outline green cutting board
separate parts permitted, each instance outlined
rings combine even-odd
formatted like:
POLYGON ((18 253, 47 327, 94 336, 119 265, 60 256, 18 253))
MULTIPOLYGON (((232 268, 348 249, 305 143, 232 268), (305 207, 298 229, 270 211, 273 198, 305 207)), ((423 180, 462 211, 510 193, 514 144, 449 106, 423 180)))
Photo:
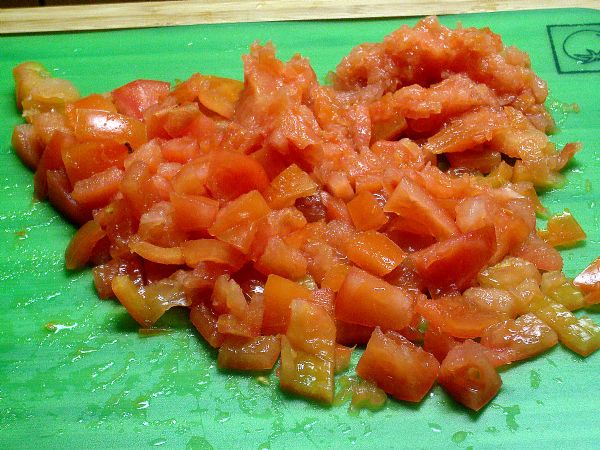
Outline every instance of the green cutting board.
MULTIPOLYGON (((600 353, 584 359, 560 347, 503 371, 503 387, 491 404, 476 414, 454 403, 438 386, 420 404, 414 405, 389 400, 383 410, 350 415, 345 406, 328 408, 280 393, 274 372, 264 378, 218 371, 214 352, 201 341, 182 311, 171 311, 160 323, 171 332, 145 338, 117 302, 97 299, 89 270, 69 274, 63 268, 63 252, 74 230, 47 204, 32 201, 32 176, 10 149, 11 128, 22 121, 14 106, 11 67, 24 60, 39 60, 58 76, 72 80, 83 94, 106 91, 137 78, 184 79, 196 72, 242 78, 241 56, 254 40, 275 42, 281 58, 287 59, 297 51, 309 58, 321 78, 355 45, 367 41, 377 41, 404 23, 414 24, 414 19, 232 24, 116 31, 7 36, 0 38, 0 250, 0 308, 4 318, 0 330, 0 448, 118 448, 141 447, 188 448, 506 448, 600 448, 600 353)), ((566 274, 574 276, 600 253, 600 205, 596 204, 600 183, 600 61, 594 59, 600 50, 600 10, 553 10, 442 17, 445 25, 488 26, 503 36, 505 42, 529 52, 535 70, 549 82, 552 104, 577 102, 581 111, 577 114, 554 111, 561 131, 551 138, 559 145, 576 139, 586 146, 566 171, 568 182, 564 189, 545 193, 543 201, 553 213, 568 207, 588 232, 587 243, 564 252, 566 274)), ((585 312, 600 322, 599 309, 585 312)))

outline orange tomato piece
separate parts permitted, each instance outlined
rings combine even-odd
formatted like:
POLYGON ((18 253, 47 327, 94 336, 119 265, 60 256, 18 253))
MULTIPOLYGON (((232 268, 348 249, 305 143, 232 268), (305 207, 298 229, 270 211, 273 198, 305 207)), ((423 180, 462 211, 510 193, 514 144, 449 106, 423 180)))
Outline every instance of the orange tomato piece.
POLYGON ((262 196, 258 191, 254 190, 238 197, 221 208, 217 214, 215 221, 207 231, 213 236, 232 245, 245 254, 249 252, 255 235, 257 231, 255 224, 260 219, 268 214, 270 210, 266 202, 262 196))
POLYGON ((288 245, 279 236, 275 236, 269 239, 263 253, 256 262, 256 269, 268 276, 272 273, 294 280, 298 280, 306 275, 308 262, 302 252, 288 245))
POLYGON ((368 230, 377 230, 387 222, 387 218, 382 208, 374 195, 367 191, 361 191, 347 204, 348 211, 353 223, 357 230, 365 231, 368 230))
POLYGON ((213 262, 225 265, 231 267, 235 270, 239 269, 245 262, 245 257, 241 252, 225 242, 215 239, 199 239, 195 240, 188 240, 183 243, 181 249, 185 264, 192 268, 197 266, 201 262, 213 262))
POLYGON ((409 325, 412 319, 414 310, 414 302, 412 294, 358 268, 352 267, 349 271, 336 297, 335 310, 335 317, 342 321, 372 327, 379 326, 385 329, 400 330, 409 325))
POLYGON ((389 273, 397 267, 405 257, 404 251, 396 244, 384 234, 373 230, 356 233, 348 242, 346 248, 346 254, 351 261, 358 266, 378 276, 383 276, 389 273))
POLYGON ((150 107, 158 103, 170 93, 170 83, 161 81, 139 79, 126 84, 112 91, 111 96, 119 113, 133 117, 142 121, 144 117, 143 112, 150 107))
POLYGON ((88 178, 97 173, 114 167, 120 169, 124 168, 124 162, 128 155, 128 150, 126 146, 110 140, 103 140, 101 141, 92 141, 80 142, 65 146, 61 150, 61 155, 69 179, 73 185, 78 181, 88 178))
POLYGON ((468 339, 463 343, 457 345, 450 350, 441 365, 437 382, 457 401, 472 410, 478 411, 495 397, 501 386, 502 382, 485 348, 481 345, 468 339))
POLYGON ((17 154, 23 163, 32 170, 35 170, 41 158, 44 148, 43 144, 39 140, 37 134, 33 125, 29 124, 19 124, 14 127, 11 139, 11 144, 17 154))
POLYGON ((81 227, 77 231, 71 240, 65 252, 65 265, 68 270, 72 270, 80 268, 86 265, 91 260, 95 245, 107 235, 95 220, 90 220, 81 227))
POLYGON ((75 136, 81 141, 89 140, 93 141, 109 139, 121 144, 129 144, 134 150, 147 141, 145 124, 137 119, 122 114, 90 109, 77 109, 75 112, 75 121, 73 127, 75 136))
POLYGON ((592 304, 600 302, 600 257, 597 258, 584 269, 574 280, 574 285, 580 288, 586 296, 585 299, 588 304, 592 304))
POLYGON ((88 208, 98 208, 106 205, 111 202, 115 195, 119 192, 120 184, 124 176, 124 171, 116 167, 112 167, 103 171, 96 173, 85 179, 80 180, 74 183, 73 190, 71 194, 74 200, 88 208))
POLYGON ((317 192, 318 186, 312 178, 294 163, 286 168, 273 179, 267 189, 265 196, 271 208, 278 209, 285 207, 293 206, 297 199, 310 196, 317 192))
POLYGON ((562 246, 565 247, 572 246, 586 239, 586 234, 569 210, 565 209, 562 213, 551 216, 547 223, 547 230, 538 230, 538 235, 549 244, 554 247, 562 246))
POLYGON ((310 300, 312 296, 311 291, 307 288, 297 283, 277 275, 271 274, 268 277, 264 287, 264 313, 262 329, 262 333, 266 335, 272 335, 285 332, 288 326, 290 315, 290 306, 293 300, 298 298, 310 300))
POLYGON ((212 195, 217 199, 227 201, 233 200, 251 191, 263 191, 269 186, 269 180, 263 167, 251 157, 239 153, 219 151, 220 152, 214 152, 211 156, 208 175, 207 186, 212 195))
POLYGON ((225 337, 219 332, 217 322, 218 318, 209 306, 201 302, 192 306, 190 310, 190 320, 200 334, 212 348, 219 348, 222 344, 225 337))
POLYGON ((434 356, 413 344, 401 335, 393 331, 383 332, 377 326, 371 336, 366 348, 357 365, 356 372, 362 378, 372 382, 389 394, 399 400, 414 402, 419 402, 431 388, 437 377, 440 366, 434 356))
POLYGON ((506 318, 505 316, 500 313, 481 308, 478 304, 458 295, 443 297, 435 299, 422 299, 416 303, 416 312, 420 314, 428 321, 430 325, 438 328, 454 337, 461 338, 473 338, 480 337, 486 328, 506 318))
POLYGON ((170 192, 170 198, 173 208, 174 220, 177 226, 184 231, 200 231, 208 229, 214 224, 219 208, 219 202, 206 196, 181 194, 176 192, 170 192))

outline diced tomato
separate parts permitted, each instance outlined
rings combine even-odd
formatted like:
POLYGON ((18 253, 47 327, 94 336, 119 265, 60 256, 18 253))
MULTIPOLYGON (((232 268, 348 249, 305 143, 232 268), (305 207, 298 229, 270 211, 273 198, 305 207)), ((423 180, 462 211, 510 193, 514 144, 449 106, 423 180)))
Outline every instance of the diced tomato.
POLYGON ((135 285, 142 285, 144 280, 142 264, 137 256, 134 255, 127 258, 122 258, 112 259, 102 264, 95 266, 92 270, 95 287, 100 297, 104 299, 114 297, 111 284, 113 279, 119 275, 126 275, 132 280, 135 285))
POLYGON ((333 401, 334 387, 335 341, 335 325, 332 318, 319 306, 302 299, 296 299, 291 302, 290 309, 290 321, 285 336, 282 337, 281 362, 279 374, 281 389, 329 404, 333 401))
POLYGON ((88 141, 65 146, 61 150, 61 155, 69 179, 73 185, 78 181, 88 178, 95 174, 111 168, 123 169, 124 162, 128 154, 127 146, 108 140, 101 141, 88 141))
MULTIPOLYGON (((347 347, 340 344, 336 344, 335 349, 335 360, 334 373, 337 374, 346 371, 350 365, 352 352, 354 349, 354 347, 347 347)), ((337 333, 336 338, 337 340, 337 333)))
POLYGON ((451 348, 441 365, 437 382, 457 401, 472 410, 478 411, 495 397, 501 386, 502 382, 484 347, 470 340, 451 348))
POLYGON ((367 191, 361 191, 347 204, 348 211, 352 219, 354 225, 357 229, 362 231, 369 230, 377 230, 387 222, 387 217, 386 217, 383 209, 373 194, 367 191))
POLYGON ((271 182, 265 195, 270 206, 275 209, 292 206, 297 199, 311 196, 317 192, 318 186, 310 176, 296 165, 292 164, 276 176, 271 182))
POLYGON ((588 304, 592 304, 600 302, 600 256, 587 266, 574 280, 574 285, 580 288, 586 295, 585 299, 588 304))
POLYGON ((302 252, 289 246, 277 235, 269 239, 263 253, 256 262, 256 268, 266 275, 273 273, 296 281, 306 275, 308 262, 302 252))
POLYGON ((432 295, 438 295, 455 291, 462 292, 473 283, 478 273, 489 261, 495 250, 495 229, 490 226, 471 232, 454 236, 410 255, 411 262, 419 275, 426 285, 432 295))
POLYGON ((272 369, 278 358, 280 353, 280 338, 277 336, 260 336, 252 338, 244 338, 227 336, 219 348, 217 363, 220 369, 228 369, 250 371, 260 371, 272 369))
POLYGON ((390 239, 385 234, 372 230, 357 233, 347 242, 346 253, 349 259, 358 266, 378 276, 384 276, 396 268, 401 263, 406 254, 390 239))
POLYGON ((11 139, 11 144, 17 154, 26 166, 33 170, 35 170, 41 158, 44 148, 43 144, 38 139, 34 126, 30 124, 20 124, 14 127, 11 139))
POLYGON ((186 240, 182 246, 182 254, 186 264, 190 267, 195 267, 201 262, 209 261, 229 266, 236 270, 240 268, 245 262, 244 256, 236 249, 225 242, 215 239, 199 239, 197 240, 186 240))
POLYGON ((83 267, 91 259, 93 250, 96 245, 106 234, 95 220, 90 220, 81 227, 72 238, 65 252, 65 264, 67 269, 72 270, 83 267))
POLYGON ((437 377, 440 366, 434 356, 413 344, 401 335, 392 331, 384 333, 376 327, 367 346, 357 365, 356 371, 359 376, 374 383, 383 390, 397 399, 412 402, 419 402, 431 388, 437 377))
POLYGON ((209 306, 201 302, 200 303, 194 304, 190 310, 190 319, 192 323, 201 335, 211 347, 216 348, 220 347, 224 340, 224 336, 218 331, 217 322, 217 317, 209 306))
POLYGON ((104 206, 111 202, 119 190, 121 182, 124 176, 124 171, 115 167, 112 167, 101 172, 95 173, 88 178, 80 180, 75 183, 71 194, 74 200, 80 204, 92 209, 104 206))
POLYGON ((118 299, 125 307, 131 316, 143 327, 150 327, 163 315, 166 309, 156 297, 146 297, 141 294, 139 289, 127 275, 117 275, 112 282, 112 289, 118 299))
POLYGON ((143 112, 149 107, 158 103, 170 93, 170 83, 161 81, 139 79, 126 84, 116 89, 111 92, 112 99, 119 113, 134 117, 139 120, 144 120, 143 112))
POLYGON ((348 346, 363 345, 367 344, 373 331, 374 327, 365 326, 346 322, 336 319, 336 342, 342 345, 348 346))
POLYGON ((43 200, 47 197, 48 193, 47 172, 50 170, 65 169, 61 155, 62 149, 72 144, 75 141, 72 135, 59 131, 54 133, 50 141, 46 146, 42 154, 34 176, 34 191, 35 195, 39 200, 43 200))
POLYGON ((185 261, 181 247, 167 247, 169 248, 162 247, 137 239, 131 239, 129 245, 131 252, 137 254, 147 260, 161 264, 180 265, 184 264, 185 261))
POLYGON ((489 326, 483 333, 481 339, 481 344, 490 348, 504 350, 511 362, 529 358, 550 348, 557 344, 558 340, 557 334, 547 325, 532 313, 528 313, 519 317, 516 319, 512 319, 489 326))
POLYGON ((583 295, 580 289, 560 271, 543 272, 540 286, 541 292, 554 301, 561 304, 571 311, 587 306, 583 295))
POLYGON ((412 319, 414 301, 412 295, 398 287, 391 285, 383 280, 353 266, 349 271, 336 297, 335 314, 336 318, 342 321, 372 327, 379 326, 385 329, 400 330, 409 325, 412 319))
POLYGON ((91 210, 75 201, 71 195, 72 188, 65 172, 61 169, 51 170, 46 172, 48 195, 49 200, 60 213, 64 215, 67 219, 76 224, 81 225, 85 223, 92 218, 91 210))
POLYGON ((209 169, 207 186, 214 197, 220 200, 233 200, 244 194, 254 190, 263 191, 269 186, 269 180, 262 166, 253 159, 248 156, 242 154, 230 152, 216 152, 211 155, 209 169))
POLYGON ((277 275, 272 274, 268 276, 267 281, 264 287, 264 308, 263 327, 262 332, 266 335, 272 335, 285 332, 289 323, 290 313, 290 306, 293 300, 298 298, 307 300, 311 300, 311 291, 305 287, 292 281, 277 275))
POLYGON ((89 140, 93 141, 100 140, 111 139, 120 144, 128 144, 135 149, 147 141, 145 125, 140 121, 134 118, 121 114, 89 109, 77 109, 75 113, 74 133, 77 138, 82 141, 89 140))
POLYGON ((390 197, 387 201, 384 207, 384 212, 392 212, 417 224, 417 228, 413 231, 420 231, 420 234, 429 234, 439 239, 445 239, 454 234, 458 233, 458 229, 452 217, 441 206, 435 198, 424 189, 416 183, 406 178, 402 178, 390 197))
POLYGON ((219 204, 217 201, 205 196, 180 194, 176 192, 171 192, 170 199, 173 206, 175 224, 185 231, 200 231, 208 229, 214 224, 219 208, 219 204))
POLYGON ((424 350, 434 355, 437 360, 441 363, 444 359, 450 350, 460 343, 460 341, 449 334, 443 331, 438 327, 430 324, 424 334, 423 347, 424 350))
POLYGON ((252 191, 238 197, 221 208, 217 214, 215 221, 208 230, 211 235, 219 239, 232 245, 245 254, 249 252, 254 236, 257 231, 255 225, 257 221, 269 213, 270 209, 261 194, 257 191, 252 191))
POLYGON ((539 230, 538 235, 548 243, 554 247, 561 246, 572 246, 586 239, 586 234, 572 215, 569 210, 565 210, 563 213, 554 215, 547 221, 547 230, 539 230))
POLYGON ((183 137, 171 139, 162 144, 161 149, 164 158, 168 161, 176 162, 184 164, 192 160, 200 154, 200 151, 197 140, 191 136, 183 136, 183 137))
POLYGON ((480 337, 486 328, 504 319, 504 315, 500 313, 481 308, 477 303, 471 301, 467 298, 457 295, 433 299, 423 299, 417 302, 416 307, 416 312, 420 314, 428 321, 430 325, 438 328, 454 337, 461 338, 471 338, 480 337))

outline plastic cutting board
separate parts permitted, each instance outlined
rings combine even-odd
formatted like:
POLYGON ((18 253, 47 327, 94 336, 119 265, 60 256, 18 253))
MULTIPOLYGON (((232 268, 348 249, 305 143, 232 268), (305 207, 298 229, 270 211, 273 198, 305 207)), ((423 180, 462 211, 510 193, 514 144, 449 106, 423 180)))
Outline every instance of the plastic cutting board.
MULTIPOLYGON (((281 23, 253 23, 111 31, 9 36, 0 37, 0 306, 3 319, 0 329, 0 448, 239 448, 248 449, 271 448, 471 448, 600 448, 600 353, 584 359, 559 346, 532 360, 518 364, 502 372, 504 384, 498 396, 481 413, 473 413, 456 404, 436 386, 421 404, 413 405, 389 400, 382 411, 349 415, 346 406, 327 408, 281 393, 274 372, 263 379, 218 371, 214 352, 202 342, 181 311, 171 311, 160 323, 171 332, 146 338, 117 302, 97 299, 89 270, 68 274, 63 267, 63 253, 74 229, 47 204, 32 202, 32 176, 13 153, 10 144, 11 127, 22 121, 15 107, 11 67, 24 60, 38 60, 51 69, 55 75, 72 80, 83 94, 108 91, 138 77, 174 81, 187 78, 195 72, 242 78, 241 56, 254 40, 275 42, 280 58, 287 59, 297 52, 309 57, 321 80, 355 44, 378 40, 402 24, 413 24, 417 19, 388 19, 281 23)), ((563 252, 567 275, 574 276, 600 253, 600 15, 600 11, 570 9, 442 17, 445 25, 487 26, 503 36, 504 42, 529 52, 535 70, 550 84, 550 103, 561 131, 551 139, 560 145, 576 139, 586 146, 566 171, 568 182, 564 189, 544 193, 543 202, 555 214, 567 206, 588 232, 587 243, 563 252), (579 114, 562 112, 558 102, 578 103, 579 114)), ((585 312, 600 323, 600 309, 585 312)))

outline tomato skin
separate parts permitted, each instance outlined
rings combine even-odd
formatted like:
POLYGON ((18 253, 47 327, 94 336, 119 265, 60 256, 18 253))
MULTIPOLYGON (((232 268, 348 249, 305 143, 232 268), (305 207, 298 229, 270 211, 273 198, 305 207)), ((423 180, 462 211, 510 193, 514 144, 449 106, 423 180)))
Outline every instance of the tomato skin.
POLYGON ((61 156, 69 179, 73 185, 78 181, 88 178, 97 173, 114 167, 119 169, 123 169, 125 160, 128 155, 128 150, 126 146, 110 140, 102 140, 100 141, 89 141, 75 143, 62 147, 61 152, 61 156))
POLYGON ((343 321, 371 327, 379 326, 385 329, 400 330, 409 325, 412 319, 414 308, 413 296, 400 288, 391 285, 383 280, 353 266, 349 271, 336 297, 335 314, 336 318, 343 321))
POLYGON ((111 96, 118 112, 125 115, 134 117, 139 120, 143 120, 144 116, 143 113, 149 107, 158 103, 170 93, 170 83, 161 81, 139 79, 126 84, 112 91, 111 96))
POLYGON ((432 295, 438 295, 451 292, 462 292, 473 283, 479 271, 487 264, 494 253, 496 240, 494 227, 489 226, 464 234, 456 235, 410 255, 409 257, 412 264, 432 295))
POLYGON ((65 252, 65 265, 68 270, 73 270, 83 267, 91 259, 93 250, 98 241, 105 237, 106 233, 102 229, 98 223, 92 219, 84 224, 76 233, 71 240, 65 252))
POLYGON ((471 340, 466 341, 452 348, 444 359, 440 367, 438 382, 456 401, 473 410, 478 411, 495 397, 501 386, 502 382, 484 347, 471 340))
POLYGON ((419 402, 431 388, 437 377, 440 366, 434 356, 413 344, 401 335, 392 331, 383 333, 378 326, 374 331, 361 358, 358 363, 356 370, 357 374, 363 379, 374 382, 380 388, 397 399, 412 402, 419 402))
POLYGON ((98 140, 111 139, 120 144, 128 144, 135 149, 147 141, 145 124, 136 119, 125 115, 98 110, 84 109, 77 109, 75 114, 74 133, 77 138, 81 141, 90 140, 98 140))

